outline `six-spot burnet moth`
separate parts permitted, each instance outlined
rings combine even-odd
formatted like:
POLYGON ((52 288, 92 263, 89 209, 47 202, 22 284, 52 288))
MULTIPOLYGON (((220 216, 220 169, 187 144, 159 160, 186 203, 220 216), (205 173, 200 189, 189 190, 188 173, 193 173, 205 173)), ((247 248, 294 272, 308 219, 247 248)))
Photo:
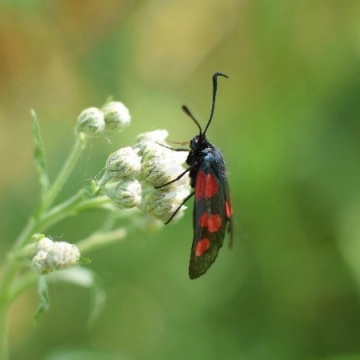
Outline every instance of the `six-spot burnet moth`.
POLYGON ((187 149, 173 149, 177 151, 189 151, 186 163, 190 166, 186 170, 175 179, 158 187, 160 188, 166 186, 178 180, 187 173, 189 173, 191 187, 195 189, 183 202, 166 223, 169 223, 184 203, 195 194, 195 199, 193 213, 193 228, 194 232, 190 258, 189 275, 191 279, 197 278, 204 274, 215 261, 219 251, 223 244, 226 228, 230 234, 230 246, 232 243, 233 234, 232 227, 232 211, 228 185, 226 175, 224 159, 220 151, 206 139, 206 132, 212 120, 214 113, 217 88, 217 77, 222 76, 228 78, 228 76, 217 71, 212 77, 213 85, 212 103, 210 115, 208 122, 204 130, 186 106, 182 107, 183 111, 192 119, 199 129, 199 135, 196 135, 190 142, 190 151, 187 149))

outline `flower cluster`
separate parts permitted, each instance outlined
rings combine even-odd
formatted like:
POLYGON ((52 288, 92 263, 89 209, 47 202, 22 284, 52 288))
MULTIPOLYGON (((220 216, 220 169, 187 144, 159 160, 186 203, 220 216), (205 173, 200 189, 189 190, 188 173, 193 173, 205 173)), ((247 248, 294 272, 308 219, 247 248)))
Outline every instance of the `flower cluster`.
POLYGON ((108 103, 101 109, 94 107, 88 108, 82 111, 77 120, 76 131, 79 133, 84 133, 88 135, 93 136, 104 134, 106 135, 112 133, 120 131, 127 127, 130 123, 131 117, 128 109, 123 103, 113 101, 108 103))
POLYGON ((165 130, 157 130, 152 132, 145 133, 138 136, 134 147, 128 147, 122 148, 109 156, 105 169, 105 175, 99 182, 102 192, 121 208, 128 208, 137 207, 148 214, 166 223, 177 210, 174 219, 180 219, 186 206, 180 206, 189 194, 189 185, 188 176, 183 176, 179 180, 165 186, 164 185, 175 179, 186 170, 181 166, 186 160, 187 153, 176 151, 168 147, 165 141, 169 133, 165 130))
POLYGON ((35 248, 36 248, 36 252, 31 262, 33 268, 38 272, 42 274, 46 274, 56 270, 66 269, 67 268, 76 265, 79 261, 80 257, 80 253, 76 245, 68 243, 63 241, 56 242, 46 237, 44 237, 39 240, 37 240, 35 248))

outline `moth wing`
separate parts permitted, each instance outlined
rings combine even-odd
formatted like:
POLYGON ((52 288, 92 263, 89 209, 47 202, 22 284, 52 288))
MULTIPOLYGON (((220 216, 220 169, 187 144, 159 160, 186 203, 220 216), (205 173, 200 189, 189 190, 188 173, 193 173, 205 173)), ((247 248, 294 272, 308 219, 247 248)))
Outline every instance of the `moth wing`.
POLYGON ((197 175, 195 189, 195 201, 193 213, 193 220, 194 234, 191 251, 189 271, 189 275, 191 279, 197 278, 206 272, 216 259, 219 251, 223 244, 227 225, 231 216, 227 210, 226 206, 231 207, 226 180, 213 171, 210 166, 204 169, 200 169, 197 175))

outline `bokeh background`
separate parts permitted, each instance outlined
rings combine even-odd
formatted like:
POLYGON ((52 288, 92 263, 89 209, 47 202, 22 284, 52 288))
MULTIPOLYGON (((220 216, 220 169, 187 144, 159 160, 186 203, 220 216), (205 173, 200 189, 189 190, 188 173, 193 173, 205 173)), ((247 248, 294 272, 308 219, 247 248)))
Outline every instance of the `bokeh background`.
MULTIPOLYGON (((108 155, 117 148, 132 144, 137 133, 163 128, 169 129, 171 139, 185 141, 196 134, 197 128, 179 109, 186 103, 204 125, 210 112, 211 78, 214 71, 224 71, 231 79, 220 79, 216 113, 207 137, 221 149, 226 159, 234 208, 235 242, 232 250, 224 246, 215 265, 200 279, 190 282, 187 273, 192 234, 191 203, 185 217, 178 223, 151 234, 139 231, 124 241, 87 255, 92 259, 91 268, 102 277, 107 294, 107 305, 99 319, 90 330, 85 327, 90 307, 89 291, 55 282, 50 289, 52 307, 35 326, 32 317, 38 302, 36 289, 27 292, 14 304, 11 320, 11 355, 16 360, 99 359, 213 360, 218 359, 305 359, 360 360, 360 1, 333 0, 273 1, 257 0, 81 1, 9 0, 0 2, 0 80, 1 232, 0 254, 1 260, 36 204, 38 189, 32 157, 33 149, 29 109, 34 108, 38 115, 48 155, 50 171, 54 175, 66 157, 73 141, 73 128, 77 116, 85 107, 102 105, 109 96, 124 102, 130 109, 133 120, 131 127, 110 140, 95 139, 87 150, 68 187, 68 193, 86 184, 100 172, 108 155)), ((49 231, 52 236, 77 240, 93 230, 99 214, 92 214, 60 224, 49 231)))

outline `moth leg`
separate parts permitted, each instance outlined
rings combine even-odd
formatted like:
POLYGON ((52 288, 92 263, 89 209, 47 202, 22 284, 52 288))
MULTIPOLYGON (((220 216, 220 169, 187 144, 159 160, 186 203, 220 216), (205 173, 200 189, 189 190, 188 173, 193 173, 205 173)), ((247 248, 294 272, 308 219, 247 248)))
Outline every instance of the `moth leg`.
POLYGON ((189 152, 189 149, 182 148, 176 149, 165 145, 157 142, 155 143, 170 150, 175 151, 184 151, 189 152))
POLYGON ((188 145, 189 147, 190 143, 189 141, 175 141, 168 139, 167 140, 167 141, 174 144, 183 145, 188 145))
POLYGON ((166 183, 159 186, 155 186, 155 189, 159 189, 166 186, 171 184, 179 180, 180 179, 193 168, 198 165, 195 163, 193 164, 178 176, 174 179, 166 183))
POLYGON ((180 209, 186 202, 188 200, 195 194, 195 191, 194 191, 189 195, 187 196, 179 206, 174 212, 169 219, 169 220, 166 221, 165 225, 167 225, 174 217, 180 209))

